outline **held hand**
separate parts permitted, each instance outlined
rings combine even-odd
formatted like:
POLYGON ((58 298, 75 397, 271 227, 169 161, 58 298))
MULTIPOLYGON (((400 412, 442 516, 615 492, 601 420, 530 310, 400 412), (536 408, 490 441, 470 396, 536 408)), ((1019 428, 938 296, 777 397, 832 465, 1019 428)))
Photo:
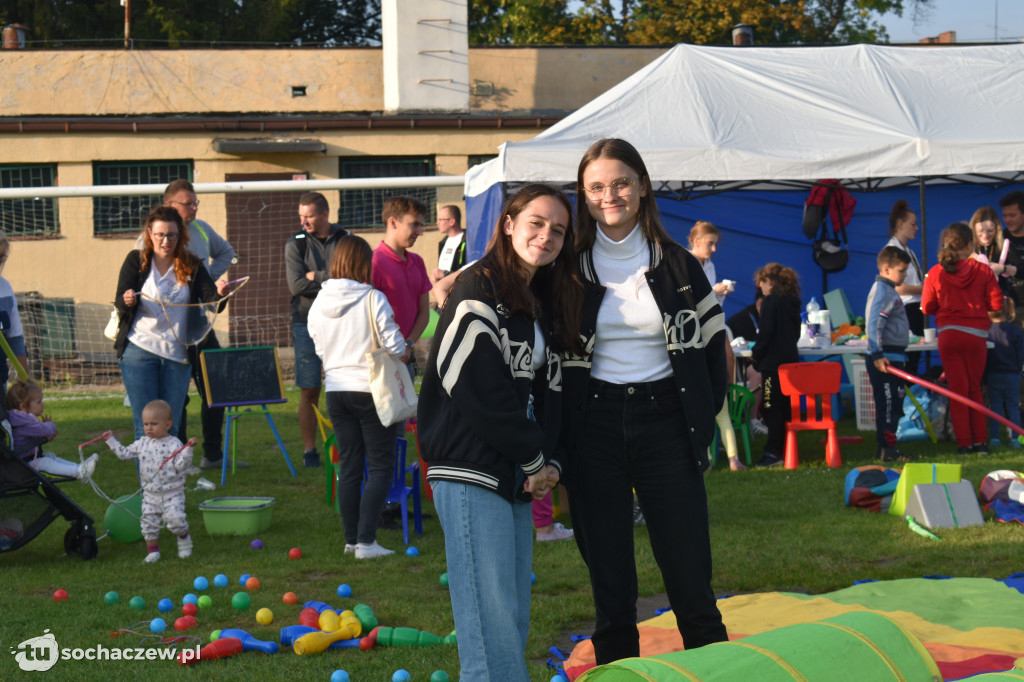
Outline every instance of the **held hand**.
POLYGON ((410 345, 406 345, 406 348, 400 360, 404 363, 408 363, 412 355, 412 348, 410 345))
POLYGON ((552 489, 559 483, 560 477, 559 472, 557 468, 549 464, 545 466, 546 473, 547 471, 549 488, 552 489))
POLYGON ((542 470, 528 477, 525 482, 524 486, 524 490, 532 495, 533 499, 537 500, 541 500, 547 495, 550 490, 548 483, 548 472, 543 468, 542 470))
POLYGON ((874 364, 877 370, 883 373, 888 373, 888 369, 889 363, 888 359, 883 357, 874 361, 874 364))
POLYGON ((195 446, 197 442, 197 438, 193 437, 192 436, 185 444, 186 447, 193 447, 195 446))
POLYGON ((217 280, 215 283, 217 290, 219 296, 224 296, 227 291, 229 287, 228 282, 224 280, 217 280))
POLYGON ((1005 272, 1007 266, 1001 265, 998 263, 990 263, 990 266, 993 272, 997 277, 1005 272))
POLYGON ((129 289, 124 292, 123 297, 124 304, 128 307, 132 307, 136 304, 137 298, 137 294, 133 290, 129 289))
POLYGON ((729 293, 729 289, 728 285, 723 282, 718 282, 712 287, 714 292, 718 295, 725 295, 729 293))

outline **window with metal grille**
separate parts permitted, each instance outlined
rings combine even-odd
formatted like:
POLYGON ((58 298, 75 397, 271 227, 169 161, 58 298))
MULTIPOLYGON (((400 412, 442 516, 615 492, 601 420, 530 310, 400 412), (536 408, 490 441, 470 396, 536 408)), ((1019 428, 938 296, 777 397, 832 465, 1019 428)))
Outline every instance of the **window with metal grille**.
MULTIPOLYGON (((57 204, 57 200, 52 198, 22 198, 0 200, 0 228, 11 237, 24 236, 58 235, 60 231, 57 204)), ((0 166, 0 188, 30 188, 51 187, 55 185, 56 165, 31 165, 0 166)))
MULTIPOLYGON (((340 216, 342 225, 347 228, 360 228, 383 229, 381 216, 384 202, 388 197, 401 194, 415 196, 427 206, 428 214, 424 216, 424 224, 429 225, 435 224, 436 198, 436 188, 398 188, 357 190, 345 190, 340 192, 341 201, 340 216)), ((359 157, 359 158, 339 158, 339 177, 344 179, 357 178, 405 177, 427 177, 435 175, 435 162, 433 157, 359 157)))
MULTIPOLYGON (((106 185, 167 184, 173 180, 181 178, 192 180, 193 163, 189 160, 160 161, 97 162, 93 164, 93 185, 106 185)), ((155 205, 162 202, 162 194, 141 196, 115 196, 93 197, 94 235, 134 234, 140 230, 146 217, 155 205)))

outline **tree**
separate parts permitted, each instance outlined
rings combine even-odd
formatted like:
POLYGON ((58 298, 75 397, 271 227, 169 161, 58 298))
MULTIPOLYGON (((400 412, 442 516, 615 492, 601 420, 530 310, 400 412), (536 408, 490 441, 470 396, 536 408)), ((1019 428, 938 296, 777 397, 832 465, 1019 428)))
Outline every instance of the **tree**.
MULTIPOLYGON (((380 0, 183 0, 131 0, 131 33, 135 47, 147 47, 156 45, 178 47, 198 43, 217 45, 267 43, 349 45, 379 44, 381 27, 380 0)), ((45 43, 96 45, 87 41, 110 41, 118 45, 124 37, 124 9, 118 0, 3 0, 0 4, 0 21, 27 24, 31 30, 30 40, 45 43)))
POLYGON ((754 26, 755 42, 762 44, 806 44, 886 41, 888 37, 878 18, 889 11, 901 15, 908 8, 916 14, 927 9, 934 0, 583 0, 571 11, 568 3, 556 0, 482 0, 469 3, 470 44, 564 44, 605 45, 693 43, 698 44, 727 44, 731 42, 731 29, 737 23, 754 26))

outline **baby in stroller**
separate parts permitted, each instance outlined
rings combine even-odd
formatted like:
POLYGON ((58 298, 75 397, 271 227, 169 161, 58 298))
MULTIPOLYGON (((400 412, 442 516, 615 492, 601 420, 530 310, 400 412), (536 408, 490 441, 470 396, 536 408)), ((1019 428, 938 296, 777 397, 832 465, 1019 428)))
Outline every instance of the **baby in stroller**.
MULTIPOLYGON (((43 395, 42 388, 30 381, 19 380, 13 383, 8 390, 5 402, 12 431, 14 452, 18 452, 32 441, 41 438, 51 441, 58 435, 58 428, 44 413, 43 395)), ((95 471, 98 458, 96 453, 81 464, 63 459, 50 452, 43 452, 41 445, 20 454, 21 458, 27 461, 35 470, 54 475, 76 478, 84 483, 88 483, 95 471)))

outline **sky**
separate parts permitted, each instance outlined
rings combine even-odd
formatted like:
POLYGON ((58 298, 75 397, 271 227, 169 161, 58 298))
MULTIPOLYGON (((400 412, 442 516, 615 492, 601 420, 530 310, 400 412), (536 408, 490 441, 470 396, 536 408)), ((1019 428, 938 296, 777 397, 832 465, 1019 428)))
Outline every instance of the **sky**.
POLYGON ((882 15, 881 23, 886 26, 891 43, 916 43, 922 38, 934 36, 948 30, 956 30, 958 43, 1024 41, 1024 0, 932 0, 931 7, 926 13, 924 19, 914 23, 911 12, 905 10, 903 18, 890 14, 882 15))

